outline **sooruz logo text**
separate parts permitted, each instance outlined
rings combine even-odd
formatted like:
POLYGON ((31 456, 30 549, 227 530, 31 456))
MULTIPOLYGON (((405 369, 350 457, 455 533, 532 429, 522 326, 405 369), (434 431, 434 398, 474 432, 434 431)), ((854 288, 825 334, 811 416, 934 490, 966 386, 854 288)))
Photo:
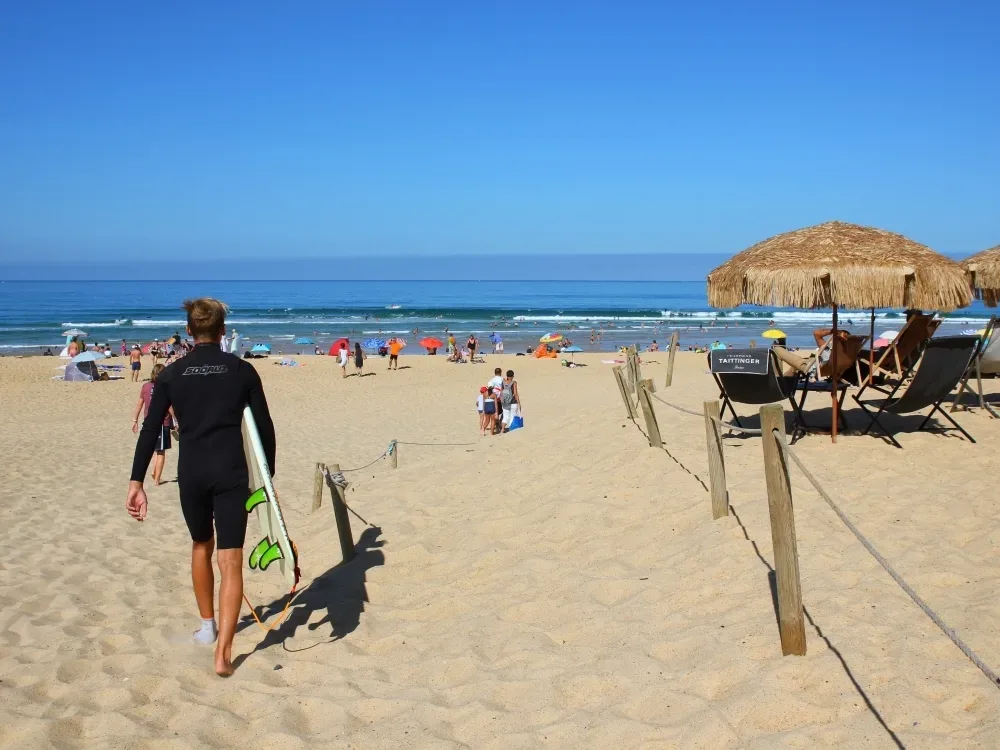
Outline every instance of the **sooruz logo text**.
POLYGON ((182 375, 209 375, 220 374, 228 372, 228 365, 207 365, 205 366, 192 366, 185 369, 182 375))

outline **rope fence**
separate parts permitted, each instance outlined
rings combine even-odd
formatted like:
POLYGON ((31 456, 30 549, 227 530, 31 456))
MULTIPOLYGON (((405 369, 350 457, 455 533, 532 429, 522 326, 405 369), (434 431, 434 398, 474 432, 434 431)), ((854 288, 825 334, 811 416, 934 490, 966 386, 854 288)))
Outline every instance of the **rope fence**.
POLYGON ((403 441, 392 439, 385 450, 371 461, 359 467, 341 468, 339 464, 316 463, 312 511, 316 511, 322 506, 323 488, 324 484, 329 488, 340 542, 343 562, 348 563, 356 555, 349 515, 353 515, 366 525, 374 528, 374 525, 369 522, 346 503, 346 492, 352 482, 344 474, 362 471, 385 459, 389 459, 393 470, 398 467, 399 445, 438 447, 439 446, 474 446, 476 442, 454 443, 403 441))
POLYGON ((993 684, 1000 687, 1000 678, 957 634, 954 629, 947 625, 936 611, 931 608, 887 561, 867 538, 863 535, 834 501, 789 445, 775 433, 776 442, 783 455, 791 459, 818 493, 856 538, 912 600, 932 621, 993 684))
MULTIPOLYGON (((784 409, 779 405, 766 405, 760 408, 761 429, 744 428, 721 420, 718 401, 705 401, 701 412, 674 404, 655 394, 651 380, 636 380, 635 393, 645 419, 650 445, 665 449, 650 397, 676 411, 705 419, 710 486, 701 485, 711 494, 713 520, 730 514, 722 435, 724 429, 762 438, 778 604, 779 632, 783 654, 805 655, 806 651, 804 609, 802 602, 790 477, 788 471, 789 462, 794 463, 839 519, 909 597, 954 644, 996 687, 1000 688, 1000 677, 916 592, 850 520, 786 441, 784 409)), ((634 421, 637 415, 621 370, 615 367, 615 375, 630 418, 634 421)))

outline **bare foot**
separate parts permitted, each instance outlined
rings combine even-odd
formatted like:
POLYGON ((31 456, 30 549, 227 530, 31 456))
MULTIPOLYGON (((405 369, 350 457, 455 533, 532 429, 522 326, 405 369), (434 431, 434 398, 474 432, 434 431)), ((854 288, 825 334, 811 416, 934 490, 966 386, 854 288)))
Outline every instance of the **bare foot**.
POLYGON ((216 651, 215 664, 215 670, 217 675, 221 677, 229 677, 235 672, 230 659, 231 654, 226 654, 216 651))

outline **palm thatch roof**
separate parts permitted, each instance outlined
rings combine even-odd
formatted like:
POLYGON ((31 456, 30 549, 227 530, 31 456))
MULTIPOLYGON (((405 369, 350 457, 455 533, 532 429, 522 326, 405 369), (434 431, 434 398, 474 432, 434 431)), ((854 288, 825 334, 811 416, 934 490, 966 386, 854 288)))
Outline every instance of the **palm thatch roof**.
POLYGON ((962 264, 969 273, 975 295, 984 301, 987 306, 996 307, 1000 302, 1000 245, 980 252, 964 260, 962 264))
POLYGON ((834 221, 777 235, 744 250, 708 275, 708 299, 711 306, 725 308, 746 304, 803 308, 821 308, 835 305, 851 309, 875 307, 948 311, 971 304, 972 293, 964 270, 961 265, 906 237, 880 229, 834 221))

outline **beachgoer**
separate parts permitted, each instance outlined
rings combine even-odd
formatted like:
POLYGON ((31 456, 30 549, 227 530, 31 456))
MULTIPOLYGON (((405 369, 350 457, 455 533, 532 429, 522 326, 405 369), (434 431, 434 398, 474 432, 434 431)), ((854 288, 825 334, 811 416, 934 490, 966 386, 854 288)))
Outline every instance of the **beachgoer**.
POLYGON ((172 406, 181 429, 178 481, 181 506, 192 540, 191 566, 194 591, 202 623, 193 640, 207 645, 218 639, 215 651, 215 672, 222 677, 232 675, 232 645, 243 598, 242 564, 248 514, 245 507, 250 478, 243 445, 242 416, 245 407, 249 405, 258 429, 270 472, 275 473, 276 437, 259 376, 251 364, 221 350, 219 345, 225 333, 226 305, 214 299, 204 298, 185 302, 188 332, 195 338, 195 350, 182 361, 160 372, 136 447, 126 502, 127 512, 138 521, 145 521, 149 502, 142 484, 164 421, 172 406), (215 547, 222 579, 219 594, 219 618, 216 626, 212 558, 215 547))
POLYGON ((339 364, 342 370, 342 377, 346 379, 347 375, 346 371, 349 360, 349 351, 346 344, 342 344, 338 354, 339 358, 339 364))
POLYGON ((458 359, 457 342, 453 333, 449 333, 447 341, 448 357, 450 362, 458 359))
POLYGON ((44 351, 43 356, 54 356, 54 353, 51 348, 47 348, 45 352, 44 351))
POLYGON ((354 363, 357 375, 360 376, 363 374, 363 367, 365 355, 362 350, 360 343, 356 342, 354 352, 354 363))
POLYGON ((474 362, 476 350, 478 345, 478 340, 473 332, 471 333, 467 341, 467 347, 469 351, 470 362, 474 362))
POLYGON ((654 352, 659 351, 659 347, 657 342, 654 338, 650 347, 649 351, 654 352))
POLYGON ((498 405, 498 396, 499 388, 495 388, 489 387, 484 397, 484 409, 485 431, 492 435, 496 433, 496 418, 499 410, 498 405))
POLYGON ((122 357, 126 356, 128 353, 128 351, 126 339, 123 338, 121 342, 120 352, 122 357))
POLYGON ((486 432, 486 420, 484 410, 486 395, 489 390, 487 386, 482 386, 479 390, 476 403, 479 420, 479 429, 482 436, 485 436, 486 432))
MULTIPOLYGON (((172 407, 164 419, 155 444, 152 477, 155 487, 163 484, 162 475, 165 464, 165 452, 171 448, 171 439, 170 430, 175 422, 172 407)), ((139 433, 139 419, 140 411, 145 418, 148 413, 156 380, 165 368, 163 364, 157 364, 152 368, 150 380, 143 384, 135 410, 132 426, 133 433, 139 433)))
POLYGON ((142 354, 139 345, 133 345, 133 347, 129 355, 130 365, 132 373, 132 382, 139 382, 141 369, 141 360, 142 354))
POLYGON ((514 370, 507 370, 506 375, 503 382, 501 396, 501 402, 503 410, 503 432, 508 432, 511 424, 514 418, 523 414, 523 407, 520 399, 517 382, 514 379, 514 370))
POLYGON ((488 385, 491 389, 498 389, 502 388, 503 382, 503 376, 501 368, 497 367, 494 371, 494 377, 489 380, 488 385))
POLYGON ((314 354, 315 356, 319 356, 323 353, 322 352, 321 348, 317 345, 314 350, 314 354))
POLYGON ((402 343, 398 339, 394 338, 389 343, 389 369, 394 369, 398 370, 398 357, 400 352, 403 347, 402 343))

